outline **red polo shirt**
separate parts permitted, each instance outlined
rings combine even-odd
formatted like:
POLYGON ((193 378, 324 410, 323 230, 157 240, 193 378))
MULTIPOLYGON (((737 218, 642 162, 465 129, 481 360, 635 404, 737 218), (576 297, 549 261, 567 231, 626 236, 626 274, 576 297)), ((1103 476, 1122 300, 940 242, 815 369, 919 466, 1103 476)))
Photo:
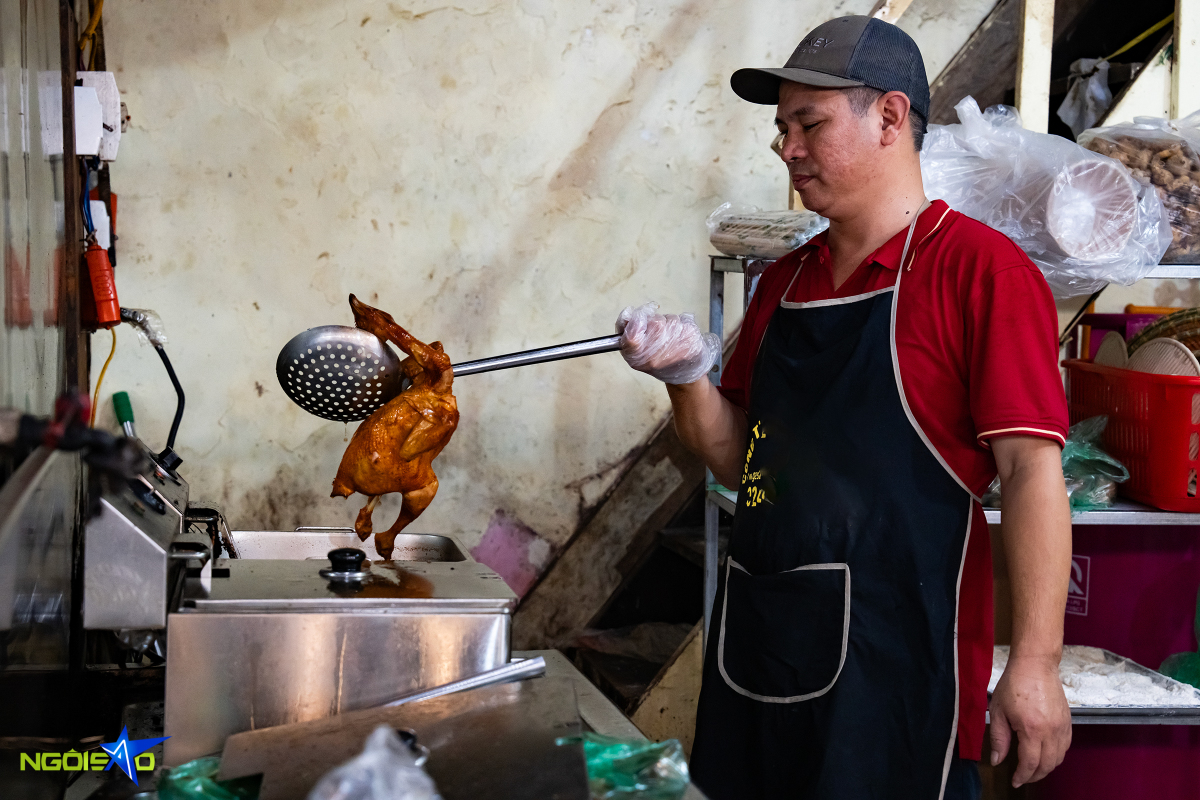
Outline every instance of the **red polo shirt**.
MULTIPOLYGON (((978 501, 998 472, 987 443, 990 438, 1018 434, 1040 436, 1064 443, 1068 425, 1066 401, 1058 367, 1057 314, 1052 295, 1040 271, 1009 238, 979 222, 954 211, 939 199, 919 216, 905 265, 899 263, 908 229, 900 232, 868 257, 841 287, 833 288, 830 255, 824 233, 767 268, 746 311, 736 348, 722 374, 721 393, 747 411, 756 356, 769 321, 791 282, 790 303, 847 297, 895 286, 899 269, 904 269, 897 299, 895 346, 905 396, 914 418, 945 467, 978 501)), ((987 686, 992 664, 993 624, 990 546, 984 516, 977 502, 963 566, 958 609, 959 747, 962 758, 978 759, 982 751, 987 686)))

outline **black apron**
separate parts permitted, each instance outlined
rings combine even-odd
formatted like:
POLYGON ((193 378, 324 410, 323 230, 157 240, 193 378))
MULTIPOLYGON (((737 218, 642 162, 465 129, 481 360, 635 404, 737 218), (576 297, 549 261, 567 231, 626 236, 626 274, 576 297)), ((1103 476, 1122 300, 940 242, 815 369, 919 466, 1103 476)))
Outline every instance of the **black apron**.
POLYGON ((894 313, 915 219, 910 227, 895 287, 852 297, 806 303, 781 302, 766 330, 755 365, 748 419, 750 432, 732 535, 711 618, 692 759, 692 778, 712 800, 782 798, 934 800, 943 796, 952 765, 957 767, 957 595, 972 510, 972 495, 949 471, 917 426, 903 396, 894 348, 894 313))

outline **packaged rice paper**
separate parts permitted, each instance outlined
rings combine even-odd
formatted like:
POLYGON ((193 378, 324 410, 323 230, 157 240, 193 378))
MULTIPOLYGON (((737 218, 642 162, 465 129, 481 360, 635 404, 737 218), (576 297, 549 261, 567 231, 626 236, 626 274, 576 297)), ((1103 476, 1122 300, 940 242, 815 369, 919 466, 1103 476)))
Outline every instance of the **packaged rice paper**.
POLYGON ((724 203, 708 217, 707 224, 712 245, 724 255, 777 259, 798 248, 828 227, 828 220, 811 211, 763 211, 753 206, 724 203))

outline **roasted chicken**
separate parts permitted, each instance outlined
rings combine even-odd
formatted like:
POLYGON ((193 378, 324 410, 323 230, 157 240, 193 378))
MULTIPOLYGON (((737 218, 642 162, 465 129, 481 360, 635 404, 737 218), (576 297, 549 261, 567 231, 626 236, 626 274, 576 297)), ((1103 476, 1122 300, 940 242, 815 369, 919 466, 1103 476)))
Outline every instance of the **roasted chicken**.
POLYGON ((373 532, 372 513, 382 494, 401 493, 403 500, 400 516, 388 530, 375 533, 375 547, 381 557, 390 559, 396 535, 420 515, 432 501, 438 489, 438 480, 432 469, 432 462, 449 441, 458 424, 459 416, 452 389, 453 373, 450 360, 439 342, 425 344, 415 339, 388 314, 349 297, 357 327, 395 344, 409 356, 401 362, 401 368, 412 384, 364 420, 355 432, 344 454, 333 484, 332 496, 348 497, 356 491, 369 497, 355 521, 355 529, 362 541, 373 532))

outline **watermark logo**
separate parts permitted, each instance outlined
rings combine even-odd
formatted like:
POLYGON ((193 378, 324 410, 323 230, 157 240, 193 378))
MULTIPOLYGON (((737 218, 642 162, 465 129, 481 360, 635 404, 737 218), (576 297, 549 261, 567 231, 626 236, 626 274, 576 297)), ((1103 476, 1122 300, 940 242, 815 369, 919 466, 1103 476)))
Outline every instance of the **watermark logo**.
POLYGON ((73 750, 63 753, 40 752, 32 754, 20 753, 20 770, 24 771, 28 767, 35 771, 107 771, 115 764, 137 785, 137 771, 153 771, 155 767, 154 754, 146 752, 169 737, 150 738, 132 740, 128 738, 127 728, 123 728, 117 742, 101 744, 102 752, 83 753, 73 750))
POLYGON ((1070 580, 1069 581, 1066 613, 1081 616, 1087 616, 1090 578, 1090 556, 1074 555, 1072 559, 1070 580))

